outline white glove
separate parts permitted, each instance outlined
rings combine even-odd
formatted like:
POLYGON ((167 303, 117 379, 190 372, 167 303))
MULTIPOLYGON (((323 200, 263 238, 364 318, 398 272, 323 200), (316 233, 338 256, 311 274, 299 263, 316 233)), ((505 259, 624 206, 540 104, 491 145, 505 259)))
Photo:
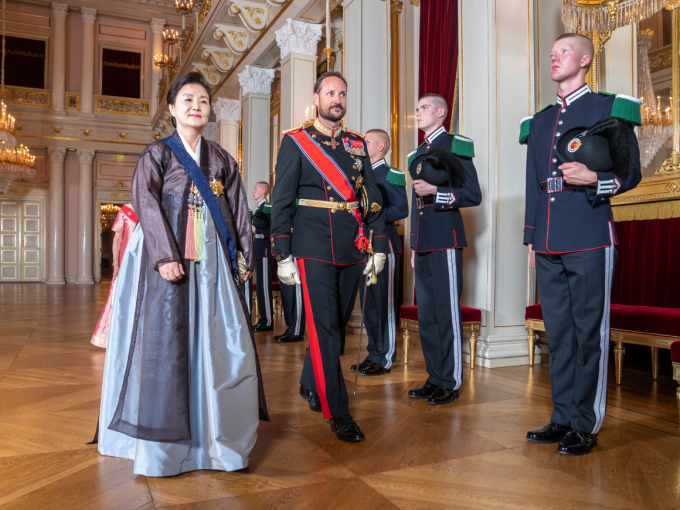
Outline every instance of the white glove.
POLYGON ((301 280, 296 266, 292 256, 291 256, 278 262, 278 276, 279 282, 286 285, 290 285, 301 284, 301 280))
MULTIPOLYGON (((365 268, 363 272, 364 275, 369 276, 375 267, 375 275, 379 274, 383 270, 385 263, 386 258, 386 254, 382 253, 375 253, 369 257, 368 261, 365 268)), ((367 285, 371 285, 371 281, 369 277, 367 285)))

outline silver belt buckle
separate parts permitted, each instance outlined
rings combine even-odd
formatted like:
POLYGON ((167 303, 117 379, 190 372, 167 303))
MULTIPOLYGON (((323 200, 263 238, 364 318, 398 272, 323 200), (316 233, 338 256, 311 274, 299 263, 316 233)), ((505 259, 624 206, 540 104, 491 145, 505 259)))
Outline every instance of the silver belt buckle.
POLYGON ((547 183, 548 181, 548 193, 562 192, 563 188, 563 178, 561 177, 555 177, 553 178, 548 178, 547 183))
POLYGON ((421 197, 417 197, 416 200, 417 209, 421 209, 425 207, 423 199, 421 197))

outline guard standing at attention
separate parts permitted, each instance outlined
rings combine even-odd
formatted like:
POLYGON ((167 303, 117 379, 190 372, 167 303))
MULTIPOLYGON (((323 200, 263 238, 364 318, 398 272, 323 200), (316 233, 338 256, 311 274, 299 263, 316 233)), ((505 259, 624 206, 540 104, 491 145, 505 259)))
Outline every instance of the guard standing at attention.
MULTIPOLYGON (((390 148, 390 136, 382 129, 373 129, 365 133, 366 144, 376 182, 382 196, 383 213, 388 244, 386 269, 378 275, 378 283, 370 287, 366 296, 364 323, 368 338, 368 356, 359 366, 359 374, 367 376, 377 376, 389 373, 396 358, 396 326, 397 318, 396 303, 399 286, 399 272, 402 250, 402 246, 395 222, 408 216, 408 202, 405 189, 406 181, 406 173, 386 164, 385 157, 390 148)), ((357 365, 352 365, 350 370, 357 371, 357 365)), ((363 292, 360 296, 363 307, 363 292)))
POLYGON ((473 141, 460 135, 447 133, 443 126, 448 110, 445 99, 437 94, 426 94, 419 99, 416 111, 417 126, 425 133, 425 141, 409 157, 409 172, 413 180, 410 244, 412 249, 412 264, 415 269, 415 284, 421 344, 429 377, 423 386, 408 392, 409 397, 427 400, 429 404, 437 405, 448 404, 458 399, 462 378, 462 329, 460 302, 463 284, 462 271, 462 248, 467 246, 463 221, 459 208, 476 206, 481 203, 482 197, 473 160, 474 152, 473 141))
POLYGON ((253 212, 251 221, 252 225, 255 263, 257 305, 260 318, 257 324, 252 327, 255 332, 273 331, 273 310, 272 277, 275 260, 271 250, 270 238, 271 228, 271 203, 265 201, 270 189, 268 182, 261 181, 256 183, 252 191, 252 195, 257 204, 257 209, 253 212))
POLYGON ((309 341, 309 345, 301 379, 301 395, 308 400, 311 409, 321 408, 324 418, 331 418, 331 429, 341 441, 364 441, 364 434, 349 413, 348 398, 340 362, 341 335, 350 317, 363 274, 377 274, 383 269, 387 247, 379 193, 366 151, 366 144, 362 136, 342 127, 341 121, 346 112, 347 94, 346 82, 340 73, 330 72, 321 75, 315 83, 313 99, 318 112, 317 120, 284 133, 276 164, 277 179, 273 194, 273 209, 272 244, 277 257, 279 282, 283 284, 302 283, 309 341), (374 254, 370 254, 369 241, 372 230, 374 254))
POLYGON ((615 245, 617 241, 609 198, 635 187, 641 180, 639 149, 633 126, 640 125, 640 101, 634 98, 593 92, 584 80, 592 61, 594 49, 590 38, 576 34, 567 34, 557 39, 551 51, 551 77, 558 85, 556 105, 549 105, 534 116, 521 120, 520 143, 527 143, 524 244, 528 246, 532 266, 536 268, 537 280, 550 353, 551 389, 554 407, 550 422, 546 426, 527 432, 527 439, 539 443, 559 443, 557 452, 569 455, 588 454, 597 443, 597 436, 605 415, 607 395, 607 374, 610 326, 610 295, 617 255, 615 245))

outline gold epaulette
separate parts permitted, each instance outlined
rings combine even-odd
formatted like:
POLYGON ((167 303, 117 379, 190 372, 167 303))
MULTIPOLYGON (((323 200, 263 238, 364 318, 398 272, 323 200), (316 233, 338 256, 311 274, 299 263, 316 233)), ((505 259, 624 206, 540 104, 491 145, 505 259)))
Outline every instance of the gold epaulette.
POLYGON ((302 126, 302 129, 305 129, 313 125, 314 125, 315 121, 313 120, 308 120, 310 121, 306 121, 302 126))
POLYGON ((286 135, 294 133, 304 129, 304 125, 302 125, 286 130, 282 131, 282 136, 286 136, 286 135))
POLYGON ((348 133, 358 137, 362 139, 363 140, 365 139, 363 135, 362 134, 352 130, 345 128, 344 130, 348 133))

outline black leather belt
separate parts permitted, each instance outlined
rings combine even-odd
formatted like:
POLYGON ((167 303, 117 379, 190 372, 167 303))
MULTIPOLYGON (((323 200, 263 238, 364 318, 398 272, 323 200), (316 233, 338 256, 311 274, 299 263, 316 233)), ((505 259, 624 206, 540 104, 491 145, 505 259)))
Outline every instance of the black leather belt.
POLYGON ((585 190, 585 186, 569 186, 569 184, 563 181, 563 177, 558 177, 554 178, 550 178, 546 181, 540 183, 540 192, 555 193, 560 192, 564 190, 585 190))
POLYGON ((429 196, 421 197, 417 197, 416 200, 416 204, 418 209, 421 209, 428 205, 432 205, 435 203, 435 199, 434 195, 427 195, 429 196))

